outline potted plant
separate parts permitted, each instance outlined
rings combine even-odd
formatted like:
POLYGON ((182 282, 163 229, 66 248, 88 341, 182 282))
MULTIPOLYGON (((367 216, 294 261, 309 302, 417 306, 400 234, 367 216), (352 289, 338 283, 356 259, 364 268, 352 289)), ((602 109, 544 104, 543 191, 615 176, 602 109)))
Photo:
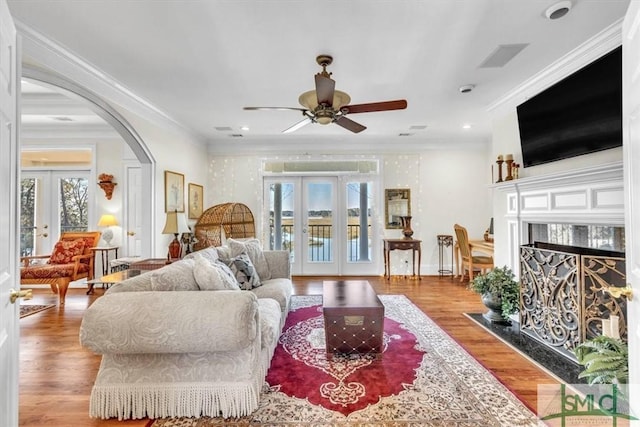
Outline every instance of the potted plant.
POLYGON ((574 350, 578 363, 584 366, 585 369, 579 374, 579 378, 586 378, 589 384, 627 384, 629 375, 628 360, 628 345, 619 339, 603 335, 587 340, 577 346, 574 350))
POLYGON ((470 288, 481 295, 482 301, 489 310, 483 314, 484 318, 492 322, 509 322, 509 316, 519 310, 520 287, 518 282, 516 281, 513 273, 507 266, 502 267, 496 267, 487 273, 476 276, 470 283, 470 288))

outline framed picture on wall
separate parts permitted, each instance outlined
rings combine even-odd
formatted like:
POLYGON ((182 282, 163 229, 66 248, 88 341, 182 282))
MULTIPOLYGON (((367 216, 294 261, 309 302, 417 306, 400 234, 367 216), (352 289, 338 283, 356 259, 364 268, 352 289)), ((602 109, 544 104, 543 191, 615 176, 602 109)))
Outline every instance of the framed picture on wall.
POLYGON ((180 212, 185 212, 184 197, 184 175, 179 173, 166 170, 165 173, 165 212, 175 211, 180 212))
POLYGON ((202 215, 203 209, 203 186, 189 182, 188 187, 188 219, 198 219, 202 215))

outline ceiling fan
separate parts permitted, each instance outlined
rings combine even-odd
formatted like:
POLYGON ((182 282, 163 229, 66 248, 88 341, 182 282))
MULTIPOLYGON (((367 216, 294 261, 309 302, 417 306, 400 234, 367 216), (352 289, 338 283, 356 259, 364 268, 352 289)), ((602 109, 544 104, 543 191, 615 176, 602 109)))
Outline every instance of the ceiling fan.
POLYGON ((405 109, 407 105, 406 100, 397 100, 362 104, 348 105, 352 98, 346 93, 335 89, 335 81, 330 78, 331 74, 325 68, 333 62, 333 58, 328 55, 319 55, 316 60, 323 70, 315 75, 315 90, 305 92, 300 95, 299 102, 305 108, 291 107, 244 107, 244 110, 294 110, 303 112, 304 119, 283 131, 283 133, 293 132, 310 123, 328 124, 334 123, 354 133, 359 133, 367 128, 345 116, 349 114, 405 109))

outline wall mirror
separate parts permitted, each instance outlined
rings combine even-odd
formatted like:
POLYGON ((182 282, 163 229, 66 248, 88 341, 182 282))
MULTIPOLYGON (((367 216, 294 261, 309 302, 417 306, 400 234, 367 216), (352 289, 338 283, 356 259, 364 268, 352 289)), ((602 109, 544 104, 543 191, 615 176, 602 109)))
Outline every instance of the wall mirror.
POLYGON ((402 229, 402 224, 401 217, 411 215, 410 202, 410 189, 385 189, 385 228, 390 229, 402 229))

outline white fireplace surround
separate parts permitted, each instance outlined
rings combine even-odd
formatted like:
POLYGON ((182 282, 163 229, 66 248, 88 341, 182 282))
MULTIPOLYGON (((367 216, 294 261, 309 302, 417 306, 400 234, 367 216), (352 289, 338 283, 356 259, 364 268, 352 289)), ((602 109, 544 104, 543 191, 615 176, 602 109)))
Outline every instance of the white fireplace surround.
POLYGON ((508 247, 508 264, 519 278, 519 246, 528 243, 527 227, 528 223, 553 223, 591 225, 607 225, 624 226, 624 195, 623 162, 617 162, 558 173, 524 178, 493 185, 493 188, 506 195, 506 212, 504 219, 506 226, 506 243, 508 247))

